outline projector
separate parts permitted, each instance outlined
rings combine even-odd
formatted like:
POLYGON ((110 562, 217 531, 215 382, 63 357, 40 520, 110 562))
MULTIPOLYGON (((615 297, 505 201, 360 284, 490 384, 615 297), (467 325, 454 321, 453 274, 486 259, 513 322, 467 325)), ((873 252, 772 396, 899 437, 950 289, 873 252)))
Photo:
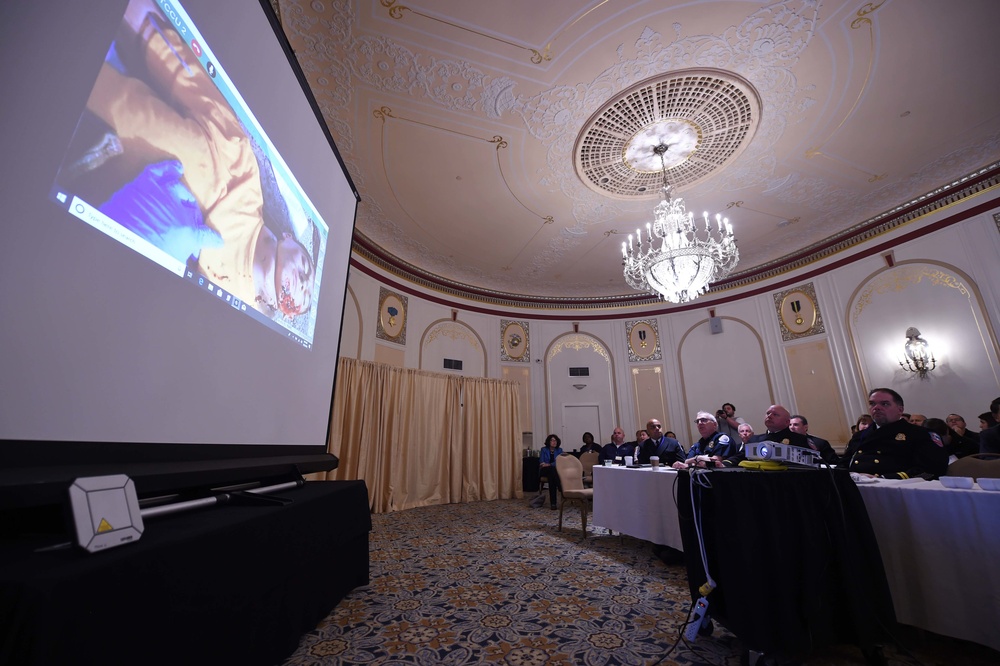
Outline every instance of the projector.
POLYGON ((819 453, 811 449, 770 441, 762 441, 746 444, 746 457, 750 460, 763 460, 815 467, 818 466, 819 453))

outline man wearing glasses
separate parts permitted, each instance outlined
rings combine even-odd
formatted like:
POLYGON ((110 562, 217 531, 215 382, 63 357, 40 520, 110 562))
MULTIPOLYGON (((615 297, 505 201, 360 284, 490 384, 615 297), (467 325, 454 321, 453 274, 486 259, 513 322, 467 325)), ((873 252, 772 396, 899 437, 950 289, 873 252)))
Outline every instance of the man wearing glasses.
POLYGON ((705 460, 700 461, 696 458, 700 455, 726 458, 736 453, 739 445, 732 440, 729 435, 719 431, 717 418, 710 413, 700 410, 696 415, 695 422, 701 438, 693 444, 687 455, 687 460, 673 463, 673 467, 677 469, 685 469, 692 466, 705 467, 705 460))
POLYGON ((664 436, 662 424, 656 419, 651 419, 646 423, 646 428, 649 438, 643 442, 638 453, 638 464, 650 464, 650 457, 657 456, 662 465, 672 466, 674 462, 685 460, 685 453, 683 448, 677 440, 664 436))

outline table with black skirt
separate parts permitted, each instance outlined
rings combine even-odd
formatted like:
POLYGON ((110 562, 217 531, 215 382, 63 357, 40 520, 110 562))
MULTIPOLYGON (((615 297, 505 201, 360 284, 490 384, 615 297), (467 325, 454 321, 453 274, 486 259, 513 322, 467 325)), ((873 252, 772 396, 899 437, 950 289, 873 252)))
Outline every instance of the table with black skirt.
POLYGON ((294 652, 303 633, 312 630, 351 589, 369 582, 368 537, 372 523, 364 481, 307 482, 303 487, 274 494, 290 501, 286 505, 218 506, 148 520, 138 542, 90 554, 76 547, 52 549, 51 537, 40 535, 0 541, 0 664, 165 664, 276 664, 294 652))
POLYGON ((707 581, 695 525, 699 517, 709 571, 717 586, 708 596, 710 616, 735 634, 749 651, 778 655, 804 654, 828 645, 854 644, 868 651, 887 640, 895 624, 893 606, 878 546, 860 492, 846 471, 808 469, 766 472, 736 469, 679 474, 678 510, 692 599, 700 598, 699 587, 707 581))

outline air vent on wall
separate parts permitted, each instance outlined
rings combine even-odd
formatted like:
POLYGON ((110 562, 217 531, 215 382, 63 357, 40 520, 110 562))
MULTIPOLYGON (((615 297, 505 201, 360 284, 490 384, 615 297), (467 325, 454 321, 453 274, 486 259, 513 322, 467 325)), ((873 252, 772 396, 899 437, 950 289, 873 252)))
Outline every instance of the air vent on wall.
POLYGON ((589 367, 569 367, 569 375, 572 377, 589 377, 589 367))
POLYGON ((463 361, 461 360, 451 359, 445 358, 443 362, 444 364, 444 369, 455 370, 462 370, 463 366, 463 361))

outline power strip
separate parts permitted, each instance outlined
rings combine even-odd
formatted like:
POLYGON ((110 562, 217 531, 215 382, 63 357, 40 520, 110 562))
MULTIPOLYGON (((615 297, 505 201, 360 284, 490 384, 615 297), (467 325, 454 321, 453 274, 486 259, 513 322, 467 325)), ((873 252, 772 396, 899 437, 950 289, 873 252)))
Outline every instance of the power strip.
POLYGON ((706 597, 701 597, 695 603, 693 611, 693 618, 687 626, 685 633, 685 637, 688 641, 693 642, 697 639, 699 631, 707 615, 708 603, 706 597))

